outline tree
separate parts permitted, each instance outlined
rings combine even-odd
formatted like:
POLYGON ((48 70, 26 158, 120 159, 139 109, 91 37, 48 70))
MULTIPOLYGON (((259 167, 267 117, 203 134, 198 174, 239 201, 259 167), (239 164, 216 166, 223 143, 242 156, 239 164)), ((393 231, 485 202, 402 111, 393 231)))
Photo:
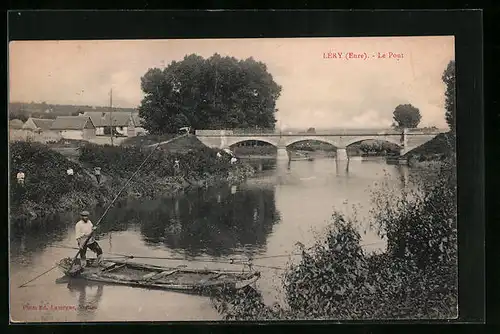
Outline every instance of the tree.
POLYGON ((400 129, 407 128, 416 128, 420 122, 421 116, 419 109, 415 107, 410 104, 405 104, 403 105, 398 105, 395 109, 393 113, 393 121, 394 119, 393 127, 400 129))
POLYGON ((455 75, 455 61, 453 60, 449 62, 447 67, 442 76, 442 80, 446 85, 447 88, 445 94, 446 99, 445 100, 445 106, 446 110, 445 115, 446 120, 451 130, 455 132, 455 116, 456 112, 455 111, 456 91, 455 86, 456 82, 455 75))
POLYGON ((308 127, 307 133, 315 133, 316 131, 314 127, 310 127, 309 129, 308 127))
POLYGON ((280 95, 281 87, 275 83, 265 64, 252 59, 238 60, 233 57, 222 57, 216 54, 206 59, 192 53, 179 62, 174 61, 164 69, 155 68, 149 69, 141 79, 141 88, 145 95, 139 107, 139 114, 144 120, 144 127, 152 134, 173 133, 182 127, 189 126, 195 129, 200 128, 210 129, 233 128, 275 128, 276 101, 280 95))

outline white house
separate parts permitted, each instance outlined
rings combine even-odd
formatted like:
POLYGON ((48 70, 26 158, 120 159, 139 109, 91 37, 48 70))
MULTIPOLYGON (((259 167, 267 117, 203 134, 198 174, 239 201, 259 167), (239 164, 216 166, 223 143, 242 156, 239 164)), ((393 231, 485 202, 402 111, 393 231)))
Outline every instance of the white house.
POLYGON ((105 133, 105 129, 113 126, 117 134, 129 137, 136 135, 134 122, 133 118, 132 113, 128 112, 96 112, 93 111, 89 112, 84 112, 82 116, 90 117, 92 121, 96 128, 96 135, 100 136, 104 135, 108 135, 110 133, 105 133))
POLYGON ((96 137, 96 128, 93 123, 90 117, 80 116, 58 116, 54 122, 51 127, 51 130, 59 133, 62 138, 67 139, 88 140, 92 139, 96 137))

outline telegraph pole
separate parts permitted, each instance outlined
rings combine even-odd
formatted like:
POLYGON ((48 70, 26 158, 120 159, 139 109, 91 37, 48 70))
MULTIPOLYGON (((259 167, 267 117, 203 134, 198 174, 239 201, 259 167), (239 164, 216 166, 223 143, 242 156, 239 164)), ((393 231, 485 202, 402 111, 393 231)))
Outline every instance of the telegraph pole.
POLYGON ((110 132, 111 146, 115 146, 113 144, 113 129, 112 112, 112 87, 110 90, 110 132))

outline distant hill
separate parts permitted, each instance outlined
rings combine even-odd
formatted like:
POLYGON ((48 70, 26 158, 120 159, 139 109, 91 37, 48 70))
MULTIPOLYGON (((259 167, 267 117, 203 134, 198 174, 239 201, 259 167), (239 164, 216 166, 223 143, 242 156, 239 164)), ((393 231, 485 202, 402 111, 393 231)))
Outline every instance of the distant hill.
MULTIPOLYGON (((51 119, 55 119, 58 116, 76 116, 79 112, 92 111, 109 111, 109 107, 103 106, 75 105, 64 105, 40 103, 29 103, 13 102, 9 104, 9 119, 20 119, 25 122, 30 117, 51 119)), ((113 108, 113 111, 121 112, 137 112, 136 108, 113 108)))

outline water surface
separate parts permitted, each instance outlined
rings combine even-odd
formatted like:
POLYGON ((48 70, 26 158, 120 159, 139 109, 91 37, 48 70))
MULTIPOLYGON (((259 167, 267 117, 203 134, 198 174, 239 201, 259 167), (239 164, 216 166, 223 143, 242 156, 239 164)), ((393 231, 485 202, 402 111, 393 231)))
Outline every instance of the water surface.
MULTIPOLYGON (((295 260, 296 256, 277 256, 297 252, 297 241, 308 247, 322 234, 334 210, 352 215, 355 210, 365 225, 359 227, 366 252, 381 250, 386 244, 368 227, 371 190, 385 183, 389 191, 399 191, 412 185, 410 176, 421 173, 403 166, 387 165, 383 160, 365 161, 358 159, 338 163, 333 159, 317 159, 313 161, 294 161, 289 164, 271 159, 250 161, 259 171, 258 175, 241 185, 232 185, 197 191, 175 198, 161 198, 154 200, 139 200, 123 202, 112 209, 99 229, 99 242, 107 257, 114 257, 108 253, 127 254, 137 256, 178 258, 182 260, 144 259, 134 261, 169 266, 186 265, 193 268, 208 268, 238 270, 246 269, 242 264, 229 264, 231 260, 239 261, 253 257, 254 268, 263 273, 256 286, 263 294, 266 302, 270 303, 282 297, 280 290, 281 275, 288 262, 295 260)), ((179 293, 128 287, 77 282, 56 284, 55 280, 62 275, 57 268, 22 289, 17 286, 50 268, 62 257, 73 257, 76 251, 58 246, 77 246, 74 237, 74 225, 78 217, 74 213, 62 216, 48 224, 41 225, 37 228, 11 229, 10 243, 11 319, 17 321, 166 321, 219 320, 220 316, 211 305, 209 298, 179 293), (51 306, 64 307, 67 310, 50 310, 51 306), (48 306, 49 310, 38 309, 40 305, 48 306)), ((100 211, 92 212, 91 220, 97 221, 100 211)))

